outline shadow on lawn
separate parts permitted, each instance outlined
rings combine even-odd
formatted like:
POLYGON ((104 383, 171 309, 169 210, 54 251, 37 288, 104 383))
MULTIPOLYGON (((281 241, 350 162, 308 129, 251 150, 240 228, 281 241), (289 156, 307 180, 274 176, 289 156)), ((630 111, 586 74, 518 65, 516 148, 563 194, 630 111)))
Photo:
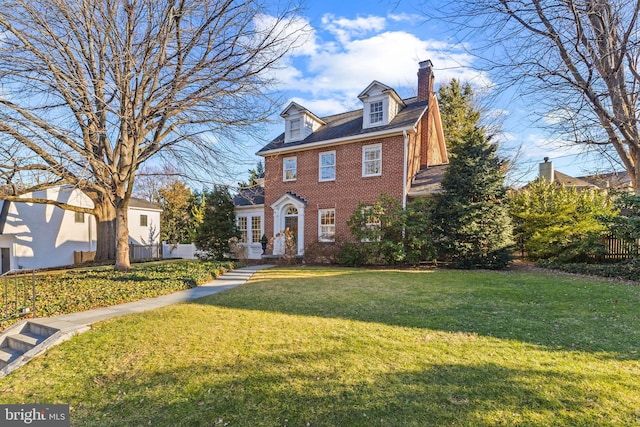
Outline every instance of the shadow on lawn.
MULTIPOLYGON (((267 368, 274 362, 267 357, 263 359, 239 359, 237 363, 225 366, 203 364, 136 375, 134 387, 121 394, 119 379, 111 378, 106 383, 100 379, 88 381, 87 389, 97 389, 91 393, 105 393, 105 398, 77 404, 71 417, 76 425, 100 425, 208 426, 219 425, 246 426, 409 426, 479 426, 524 424, 534 426, 559 426, 588 425, 593 419, 592 409, 595 401, 615 400, 615 396, 600 395, 588 396, 576 384, 589 384, 592 379, 588 373, 562 376, 543 370, 512 370, 492 364, 474 366, 452 365, 435 365, 421 371, 374 375, 358 380, 340 378, 343 367, 337 365, 334 372, 316 372, 313 366, 303 372, 284 369, 275 373, 267 368), (196 378, 195 382, 185 383, 185 378, 196 378), (562 390, 561 397, 555 397, 556 390, 562 390)), ((608 414, 599 414, 606 425, 608 414)), ((630 414, 617 413, 619 420, 630 414)), ((332 353, 322 357, 337 357, 332 353)))
POLYGON ((630 287, 593 283, 583 285, 568 281, 553 285, 538 283, 518 282, 518 276, 492 272, 465 272, 473 283, 468 285, 447 281, 447 274, 463 274, 459 272, 424 273, 416 285, 415 278, 420 272, 387 272, 380 274, 348 270, 322 278, 309 278, 312 274, 302 274, 292 269, 294 278, 286 281, 281 274, 275 278, 252 282, 243 287, 194 302, 230 308, 269 311, 287 314, 336 318, 382 323, 395 326, 423 328, 452 332, 463 332, 542 345, 553 349, 602 353, 602 357, 633 360, 640 358, 640 351, 637 345, 640 340, 638 304, 640 299, 637 290, 630 287), (373 279, 377 286, 370 285, 373 279))

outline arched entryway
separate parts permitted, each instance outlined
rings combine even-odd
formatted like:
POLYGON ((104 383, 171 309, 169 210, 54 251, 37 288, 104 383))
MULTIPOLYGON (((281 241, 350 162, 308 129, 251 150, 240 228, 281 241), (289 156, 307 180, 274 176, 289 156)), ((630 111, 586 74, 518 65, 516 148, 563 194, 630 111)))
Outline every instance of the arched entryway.
POLYGON ((290 193, 286 193, 271 205, 274 215, 274 235, 284 232, 288 228, 291 233, 293 233, 294 238, 297 243, 297 254, 301 256, 304 252, 304 213, 306 202, 299 197, 290 193))

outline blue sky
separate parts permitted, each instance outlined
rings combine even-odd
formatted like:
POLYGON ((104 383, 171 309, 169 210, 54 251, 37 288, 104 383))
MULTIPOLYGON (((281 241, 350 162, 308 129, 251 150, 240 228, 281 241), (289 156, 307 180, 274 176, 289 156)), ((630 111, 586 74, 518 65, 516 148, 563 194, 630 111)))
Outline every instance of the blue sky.
MULTIPOLYGON (((418 62, 429 59, 433 62, 437 88, 448 83, 452 78, 471 83, 477 93, 491 91, 492 77, 474 68, 474 57, 469 53, 475 49, 473 40, 463 45, 456 42, 456 36, 444 23, 425 19, 416 3, 409 1, 394 2, 350 0, 308 1, 300 14, 298 24, 309 27, 308 37, 300 47, 289 54, 286 65, 276 73, 282 85, 283 110, 292 99, 321 117, 362 107, 357 95, 375 79, 394 88, 403 97, 414 96, 416 91, 418 62)), ((608 165, 597 164, 588 158, 581 157, 576 149, 558 148, 552 137, 544 135, 542 130, 528 121, 533 118, 526 101, 511 93, 490 103, 488 114, 502 118, 501 152, 503 156, 512 157, 518 152, 516 169, 510 178, 512 184, 520 186, 536 176, 538 164, 546 156, 551 158, 557 170, 576 176, 592 173, 597 169, 608 169, 608 165)), ((283 130, 284 120, 277 120, 269 129, 267 140, 275 137, 283 130)), ((254 165, 259 159, 248 154, 245 165, 254 165)), ((260 143, 249 148, 258 151, 260 143)))

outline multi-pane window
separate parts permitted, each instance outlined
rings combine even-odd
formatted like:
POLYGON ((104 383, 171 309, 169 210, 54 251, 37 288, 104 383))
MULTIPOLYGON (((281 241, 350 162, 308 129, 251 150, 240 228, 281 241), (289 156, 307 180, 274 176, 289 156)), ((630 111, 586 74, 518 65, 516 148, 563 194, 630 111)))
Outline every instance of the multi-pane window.
POLYGON ((84 213, 80 212, 75 212, 75 223, 84 223, 85 221, 85 217, 84 213))
POLYGON ((363 208, 362 213, 364 226, 362 231, 363 235, 362 242, 380 241, 381 237, 381 222, 379 214, 381 213, 378 207, 368 206, 363 208))
POLYGON ((319 158, 319 181, 330 181, 335 180, 336 176, 336 154, 335 150, 330 152, 320 153, 319 158))
POLYGON ((283 163, 283 181, 292 181, 296 180, 297 176, 297 157, 291 157, 287 158, 284 158, 283 163))
POLYGON ((301 133, 301 118, 298 118, 290 120, 289 137, 290 140, 296 140, 300 139, 301 133))
POLYGON ((246 217, 238 217, 237 222, 238 232, 240 236, 239 241, 241 243, 247 243, 248 238, 248 234, 247 225, 248 225, 246 217))
POLYGON ((251 221, 252 242, 255 243, 260 243, 261 235, 261 221, 263 219, 259 216, 252 216, 251 221))
POLYGON ((380 144, 363 146, 362 165, 362 177, 374 176, 378 176, 382 174, 382 148, 380 144))
POLYGON ((370 108, 370 121, 369 119, 370 124, 380 123, 383 122, 383 101, 379 101, 377 102, 373 102, 369 104, 370 108))
POLYGON ((335 240, 335 209, 320 209, 319 212, 319 241, 331 242, 335 240))
POLYGON ((140 226, 145 227, 148 225, 148 216, 146 215, 140 215, 140 226))

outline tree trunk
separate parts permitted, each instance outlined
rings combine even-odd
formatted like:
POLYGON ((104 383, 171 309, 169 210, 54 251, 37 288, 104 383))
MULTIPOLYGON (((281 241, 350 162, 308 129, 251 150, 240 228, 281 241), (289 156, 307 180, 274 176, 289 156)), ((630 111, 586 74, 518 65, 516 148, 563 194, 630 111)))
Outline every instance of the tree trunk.
POLYGON ((130 267, 129 249, 128 214, 128 207, 123 199, 119 199, 116 205, 116 219, 115 223, 116 237, 116 246, 115 269, 119 271, 127 271, 130 267))
POLYGON ((96 221, 96 239, 97 239, 95 260, 99 261, 114 260, 116 253, 116 231, 115 224, 116 212, 114 206, 108 201, 104 201, 98 202, 94 201, 94 214, 96 221))

